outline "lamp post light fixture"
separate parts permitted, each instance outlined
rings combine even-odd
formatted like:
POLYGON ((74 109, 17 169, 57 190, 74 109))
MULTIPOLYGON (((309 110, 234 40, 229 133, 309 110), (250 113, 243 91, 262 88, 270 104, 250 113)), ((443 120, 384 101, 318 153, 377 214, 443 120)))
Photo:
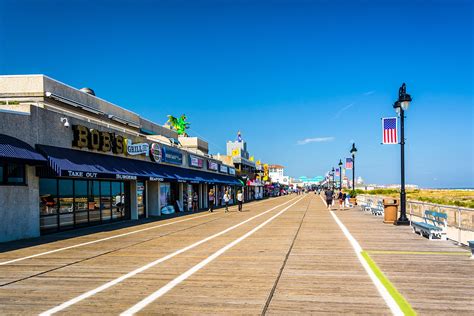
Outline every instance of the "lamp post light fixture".
POLYGON ((332 168, 332 173, 331 171, 332 177, 332 182, 331 186, 333 191, 334 191, 335 185, 335 178, 334 180, 335 174, 335 170, 333 166, 332 168))
POLYGON ((353 143, 350 152, 352 156, 352 190, 355 190, 355 155, 357 151, 357 148, 355 147, 355 143, 353 143))
POLYGON ((339 190, 342 190, 342 166, 343 164, 341 158, 339 162, 339 164, 338 162, 340 177, 339 186, 339 190))
POLYGON ((401 180, 400 203, 400 218, 396 221, 396 225, 410 225, 410 221, 408 219, 406 215, 406 202, 405 179, 405 159, 404 147, 405 143, 404 132, 404 112, 407 110, 412 99, 410 95, 406 93, 406 85, 404 82, 399 89, 399 95, 398 99, 393 106, 396 112, 400 117, 400 134, 401 156, 401 180))

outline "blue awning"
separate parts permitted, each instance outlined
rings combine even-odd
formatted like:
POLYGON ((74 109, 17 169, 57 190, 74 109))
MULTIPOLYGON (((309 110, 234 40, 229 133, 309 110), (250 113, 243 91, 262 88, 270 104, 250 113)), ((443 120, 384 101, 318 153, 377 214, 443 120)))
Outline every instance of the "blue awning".
POLYGON ((140 179, 154 181, 173 181, 197 183, 218 183, 230 185, 241 185, 237 178, 193 169, 189 169, 126 158, 109 155, 90 152, 44 145, 37 145, 37 149, 46 156, 50 167, 56 175, 70 177, 97 178, 102 178, 126 180, 131 180, 140 179))
POLYGON ((170 180, 176 180, 172 171, 168 170, 168 166, 159 165, 154 163, 120 157, 77 150, 44 145, 37 145, 38 150, 47 156, 48 164, 58 176, 93 178, 110 178, 124 180, 142 179, 159 181, 170 180))
POLYGON ((5 160, 30 164, 35 165, 42 164, 46 164, 46 159, 31 146, 28 144, 18 139, 4 134, 0 134, 0 160, 5 160))

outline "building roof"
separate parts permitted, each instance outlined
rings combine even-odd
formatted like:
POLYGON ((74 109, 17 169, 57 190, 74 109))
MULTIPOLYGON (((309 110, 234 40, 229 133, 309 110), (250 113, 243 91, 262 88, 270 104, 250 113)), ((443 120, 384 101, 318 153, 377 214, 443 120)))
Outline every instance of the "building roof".
POLYGON ((271 165, 269 165, 268 168, 277 169, 284 169, 285 167, 281 165, 275 164, 271 165))

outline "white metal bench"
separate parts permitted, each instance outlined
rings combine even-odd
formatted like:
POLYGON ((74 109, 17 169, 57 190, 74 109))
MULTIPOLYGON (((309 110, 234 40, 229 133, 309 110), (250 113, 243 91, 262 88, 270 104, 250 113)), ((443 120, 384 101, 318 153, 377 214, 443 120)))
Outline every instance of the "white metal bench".
POLYGON ((373 215, 378 216, 382 216, 384 213, 384 206, 382 201, 380 200, 378 200, 376 205, 371 207, 371 211, 373 215))
POLYGON ((423 217, 424 221, 422 222, 411 222, 411 224, 415 233, 420 233, 420 235, 427 235, 431 241, 433 237, 437 237, 442 240, 447 240, 446 234, 447 228, 447 215, 448 214, 429 210, 426 210, 423 217))

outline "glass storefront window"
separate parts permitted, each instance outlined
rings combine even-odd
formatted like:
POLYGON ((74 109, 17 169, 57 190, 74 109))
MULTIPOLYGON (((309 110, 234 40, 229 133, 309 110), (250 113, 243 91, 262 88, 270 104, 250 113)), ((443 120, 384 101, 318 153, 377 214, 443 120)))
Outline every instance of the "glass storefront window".
POLYGON ((90 222, 98 222, 101 220, 100 209, 100 182, 98 181, 89 181, 89 193, 88 202, 89 218, 90 222))
POLYGON ((115 219, 121 218, 124 216, 125 200, 122 187, 124 185, 120 182, 113 182, 111 183, 112 187, 111 186, 112 193, 111 191, 112 199, 112 217, 115 219))
POLYGON ((111 187, 110 189, 111 183, 108 181, 104 181, 100 182, 100 184, 101 188, 100 193, 100 203, 102 218, 103 221, 106 221, 111 220, 112 205, 111 200, 111 187))
POLYGON ((175 211, 173 204, 172 206, 171 195, 172 197, 171 190, 171 184, 169 183, 161 183, 160 186, 160 196, 161 214, 173 214, 175 211))
POLYGON ((86 224, 89 222, 88 213, 88 202, 87 185, 88 185, 86 180, 75 180, 74 185, 74 190, 75 212, 76 212, 75 217, 76 224, 86 224))
POLYGON ((3 184, 4 182, 4 167, 1 163, 0 165, 0 184, 3 184))
POLYGON ((40 207, 40 215, 49 215, 57 213, 58 202, 57 193, 58 195, 57 180, 55 179, 40 179, 39 182, 40 207))
POLYGON ((40 202, 40 219, 41 231, 58 230, 58 222, 59 224, 59 229, 98 223, 109 221, 113 219, 123 219, 128 218, 129 212, 127 208, 128 195, 125 194, 125 182, 113 181, 84 180, 62 179, 50 179, 40 178, 39 182, 40 202))
POLYGON ((137 198, 138 216, 140 217, 144 217, 145 215, 145 183, 143 182, 137 182, 137 198))

